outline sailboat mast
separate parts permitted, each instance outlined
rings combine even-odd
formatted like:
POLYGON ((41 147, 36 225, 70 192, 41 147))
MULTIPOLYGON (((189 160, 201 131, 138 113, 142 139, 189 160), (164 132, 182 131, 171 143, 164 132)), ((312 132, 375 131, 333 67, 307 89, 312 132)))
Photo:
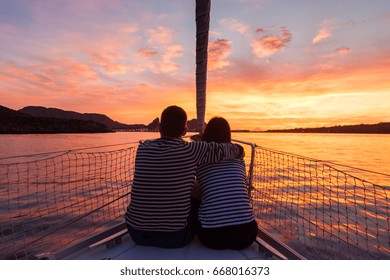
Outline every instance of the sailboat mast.
POLYGON ((200 134, 204 133, 203 132, 205 119, 206 103, 206 95, 207 73, 208 44, 209 27, 210 17, 210 0, 196 0, 196 97, 197 119, 197 129, 200 134))

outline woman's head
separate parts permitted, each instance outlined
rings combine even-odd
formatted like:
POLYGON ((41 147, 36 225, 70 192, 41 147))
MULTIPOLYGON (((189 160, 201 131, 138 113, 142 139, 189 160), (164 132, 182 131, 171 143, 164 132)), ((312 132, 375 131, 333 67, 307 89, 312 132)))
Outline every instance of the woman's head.
POLYGON ((221 117, 213 117, 208 123, 204 131, 202 138, 203 141, 210 142, 223 143, 227 143, 231 142, 231 132, 229 123, 223 118, 221 117))

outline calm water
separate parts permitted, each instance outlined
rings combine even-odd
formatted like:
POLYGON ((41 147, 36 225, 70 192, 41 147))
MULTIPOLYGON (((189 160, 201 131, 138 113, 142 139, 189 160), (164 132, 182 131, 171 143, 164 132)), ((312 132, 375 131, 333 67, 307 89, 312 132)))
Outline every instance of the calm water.
MULTIPOLYGON (((390 174, 390 135, 364 134, 305 134, 283 133, 234 133, 232 138, 252 142, 264 147, 322 160, 330 161, 341 164, 381 173, 390 174)), ((122 132, 118 133, 98 134, 69 134, 31 135, 0 135, 0 158, 13 156, 74 149, 99 146, 132 142, 136 142, 141 139, 155 138, 159 137, 159 133, 143 132, 122 132)), ((378 176, 381 184, 390 185, 390 176, 378 176)), ((359 176, 365 176, 363 171, 359 176)))
MULTIPOLYGON (((235 133, 232 138, 254 143, 263 147, 312 158, 334 162, 346 166, 336 166, 340 169, 352 171, 355 176, 383 186, 390 186, 390 176, 374 174, 360 170, 362 169, 374 171, 378 173, 390 174, 390 135, 334 134, 300 134, 248 133, 235 133), (355 171, 347 166, 361 168, 355 171)), ((0 135, 0 164, 2 159, 12 157, 11 161, 24 161, 25 157, 17 158, 13 157, 44 153, 89 148, 93 151, 99 146, 113 145, 125 143, 135 143, 142 139, 159 138, 159 133, 147 133, 123 132, 121 133, 97 134, 63 134, 41 135, 0 135)), ((384 221, 384 228, 386 228, 387 216, 376 213, 380 221, 384 221)), ((0 205, 7 206, 12 209, 5 196, 3 202, 0 195, 0 205)), ((116 150, 123 147, 110 147, 109 150, 116 150)), ((26 197, 28 203, 21 208, 28 206, 32 202, 26 197)), ((380 200, 375 199, 376 204, 381 204, 380 200)), ((50 223, 46 221, 45 226, 50 227, 50 223)), ((69 210, 65 216, 74 212, 69 210)), ((250 154, 249 147, 245 151, 250 154)), ((285 203, 287 198, 281 198, 285 203)), ((350 206, 355 209, 355 205, 350 206)), ((340 231, 340 235, 345 234, 340 231)))

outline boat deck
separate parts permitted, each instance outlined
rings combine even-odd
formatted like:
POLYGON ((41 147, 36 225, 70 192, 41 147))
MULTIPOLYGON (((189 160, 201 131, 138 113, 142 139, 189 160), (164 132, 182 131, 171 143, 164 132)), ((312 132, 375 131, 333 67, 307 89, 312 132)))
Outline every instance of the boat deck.
POLYGON ((138 245, 134 243, 128 234, 122 235, 122 242, 119 244, 111 248, 107 248, 107 244, 102 243, 98 246, 88 246, 81 250, 67 256, 65 259, 80 260, 99 260, 103 259, 122 260, 251 260, 258 259, 262 260, 267 259, 267 253, 259 251, 259 245, 255 242, 250 246, 243 250, 216 250, 210 249, 202 245, 200 241, 195 237, 189 244, 182 248, 168 249, 138 245))

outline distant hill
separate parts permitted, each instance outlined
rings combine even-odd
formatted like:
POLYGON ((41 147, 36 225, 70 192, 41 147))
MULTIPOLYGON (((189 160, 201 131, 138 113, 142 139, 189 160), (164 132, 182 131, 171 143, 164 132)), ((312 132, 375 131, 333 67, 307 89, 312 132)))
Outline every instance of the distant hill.
MULTIPOLYGON (((160 120, 157 116, 152 122, 145 126, 147 131, 157 131, 159 130, 159 126, 160 120)), ((196 132, 197 130, 197 121, 196 119, 192 119, 188 121, 187 122, 187 127, 189 132, 196 132)))
POLYGON ((349 133, 380 134, 390 134, 390 122, 382 122, 377 124, 367 124, 353 125, 333 126, 329 127, 311 128, 298 128, 282 130, 268 130, 265 132, 280 132, 303 133, 349 133))
MULTIPOLYGON (((188 121, 187 122, 187 127, 189 132, 196 132, 198 131, 197 128, 198 130, 197 125, 197 119, 192 119, 188 121)), ((204 125, 206 126, 207 123, 205 121, 204 125)))
POLYGON ((19 110, 19 112, 28 114, 37 117, 43 117, 54 118, 82 120, 89 121, 93 121, 102 124, 106 126, 111 130, 118 129, 145 129, 146 127, 145 125, 141 124, 128 125, 126 124, 120 123, 111 119, 104 114, 90 113, 80 113, 72 111, 66 111, 61 109, 53 108, 49 108, 38 106, 29 106, 19 110))
POLYGON ((188 121, 187 122, 187 128, 189 132, 192 132, 197 131, 197 121, 196 119, 192 119, 188 121))
MULTIPOLYGON (((111 131, 158 131, 159 127, 159 117, 155 118, 152 122, 147 125, 141 124, 126 124, 120 123, 111 119, 107 116, 103 114, 91 113, 81 113, 73 111, 67 111, 56 108, 48 108, 40 106, 28 106, 16 111, 0 106, 4 112, 4 120, 1 124, 0 133, 59 133, 66 132, 70 129, 65 129, 66 123, 72 123, 76 130, 77 124, 81 125, 89 122, 91 127, 93 123, 101 125, 101 129, 111 131), (48 127, 49 120, 53 127, 48 127), (54 129, 56 125, 59 130, 54 129)), ((189 132, 193 132, 197 131, 197 119, 192 119, 187 122, 188 130, 189 132)), ((83 128, 83 131, 89 132, 87 128, 83 128)))
POLYGON ((150 131, 158 131, 159 129, 159 119, 158 117, 154 119, 151 123, 147 125, 147 130, 150 131))
POLYGON ((17 134, 40 133, 92 133, 111 132, 113 131, 103 124, 92 121, 81 120, 71 119, 73 120, 45 117, 36 117, 1 106, 0 107, 0 134, 17 134))

